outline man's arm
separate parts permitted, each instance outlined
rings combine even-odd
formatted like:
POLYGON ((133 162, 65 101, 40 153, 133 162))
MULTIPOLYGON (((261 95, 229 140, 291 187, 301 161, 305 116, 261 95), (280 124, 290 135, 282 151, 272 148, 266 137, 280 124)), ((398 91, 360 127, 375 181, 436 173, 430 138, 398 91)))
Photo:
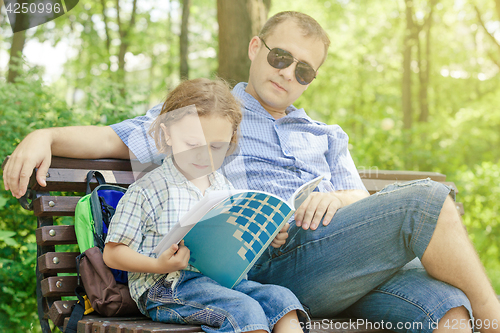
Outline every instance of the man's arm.
POLYGON ((297 210, 295 213, 295 217, 296 225, 306 230, 310 228, 313 230, 317 229, 322 219, 325 226, 329 224, 337 210, 369 196, 368 192, 364 190, 341 190, 327 193, 313 192, 310 195, 297 210))
POLYGON ((46 186, 46 175, 51 162, 51 155, 74 158, 96 159, 101 158, 115 158, 130 159, 129 150, 112 128, 108 126, 103 127, 95 126, 74 126, 68 127, 52 128, 37 130, 29 134, 15 149, 4 168, 3 177, 5 189, 10 190, 15 197, 19 198, 26 193, 28 182, 34 168, 38 168, 36 175, 37 181, 41 186, 46 186))

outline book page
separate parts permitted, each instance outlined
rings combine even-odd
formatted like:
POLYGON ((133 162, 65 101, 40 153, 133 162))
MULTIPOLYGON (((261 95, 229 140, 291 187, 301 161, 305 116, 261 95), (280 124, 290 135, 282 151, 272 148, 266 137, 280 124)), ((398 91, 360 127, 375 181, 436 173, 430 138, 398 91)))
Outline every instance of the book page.
POLYGON ((289 200, 289 203, 293 208, 295 210, 305 201, 310 194, 319 184, 324 177, 325 176, 318 176, 318 177, 304 184, 296 190, 289 200))
POLYGON ((199 222, 203 223, 204 220, 210 219, 218 215, 226 213, 230 208, 240 200, 236 198, 240 195, 244 196, 250 194, 256 195, 260 193, 269 198, 275 198, 275 203, 281 202, 292 210, 292 207, 282 199, 272 194, 260 191, 234 190, 223 190, 219 191, 213 191, 208 193, 183 216, 180 219, 164 237, 153 251, 155 253, 160 254, 174 244, 179 243, 190 230, 199 222))

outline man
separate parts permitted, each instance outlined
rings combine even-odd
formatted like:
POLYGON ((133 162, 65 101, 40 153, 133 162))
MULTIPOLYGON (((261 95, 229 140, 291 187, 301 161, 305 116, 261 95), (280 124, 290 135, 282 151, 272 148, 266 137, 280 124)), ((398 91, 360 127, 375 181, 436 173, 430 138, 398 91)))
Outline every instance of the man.
MULTIPOLYGON (((471 332, 468 321, 473 315, 477 323, 497 323, 477 328, 485 332, 500 332, 500 305, 481 264, 465 232, 447 187, 428 180, 393 185, 374 195, 368 197, 347 149, 347 135, 337 126, 328 126, 311 120, 302 109, 298 110, 291 105, 311 84, 326 56, 329 40, 320 25, 306 14, 286 12, 276 15, 267 22, 260 35, 251 39, 249 46, 251 65, 248 84, 240 83, 232 92, 242 100, 244 117, 241 127, 241 157, 226 166, 226 172, 236 186, 263 189, 285 197, 299 185, 320 174, 328 175, 320 187, 295 213, 295 224, 281 234, 286 243, 279 249, 269 249, 249 273, 249 278, 265 283, 276 283, 290 288, 314 317, 334 316, 342 313, 379 322, 390 323, 390 329, 401 332, 471 332)), ((4 172, 5 186, 18 198, 25 192, 29 176, 34 167, 38 167, 37 180, 43 187, 51 154, 77 158, 129 158, 129 149, 141 160, 147 160, 147 142, 138 143, 130 138, 143 119, 139 118, 108 127, 80 127, 45 129, 31 133, 16 148, 4 172)), ((153 118, 159 111, 153 108, 145 119, 153 118)))

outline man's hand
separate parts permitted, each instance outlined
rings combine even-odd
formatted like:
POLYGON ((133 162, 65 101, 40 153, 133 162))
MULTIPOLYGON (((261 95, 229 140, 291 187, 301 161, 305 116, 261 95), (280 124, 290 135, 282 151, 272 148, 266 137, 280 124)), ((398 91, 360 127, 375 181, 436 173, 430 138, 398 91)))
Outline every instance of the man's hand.
POLYGON ((31 133, 19 144, 11 155, 4 168, 3 175, 4 186, 6 190, 10 190, 13 196, 20 198, 26 193, 27 187, 34 168, 38 168, 36 175, 37 182, 42 186, 46 186, 46 175, 51 163, 51 138, 49 132, 42 130, 38 130, 31 133))
POLYGON ((288 237, 288 232, 287 232, 290 226, 290 224, 286 222, 280 231, 276 236, 272 242, 271 241, 271 246, 275 248, 278 248, 285 244, 288 237))
POLYGON ((339 209, 369 196, 368 192, 364 190, 341 190, 327 193, 312 192, 309 196, 295 212, 295 217, 296 225, 303 228, 305 230, 309 229, 316 230, 323 218, 323 226, 328 225, 338 209, 339 209))
POLYGON ((9 159, 4 169, 3 177, 6 190, 10 190, 15 197, 19 198, 26 193, 28 183, 34 168, 38 168, 36 175, 37 182, 42 186, 46 187, 46 175, 50 165, 52 155, 73 158, 97 159, 102 158, 114 158, 127 159, 136 157, 129 152, 128 148, 110 126, 70 126, 37 130, 29 134, 17 147, 9 159))
POLYGON ((295 212, 295 217, 296 225, 303 228, 305 230, 309 229, 316 230, 323 218, 323 225, 328 225, 338 209, 344 206, 344 205, 340 198, 332 192, 328 193, 312 192, 309 196, 295 212))

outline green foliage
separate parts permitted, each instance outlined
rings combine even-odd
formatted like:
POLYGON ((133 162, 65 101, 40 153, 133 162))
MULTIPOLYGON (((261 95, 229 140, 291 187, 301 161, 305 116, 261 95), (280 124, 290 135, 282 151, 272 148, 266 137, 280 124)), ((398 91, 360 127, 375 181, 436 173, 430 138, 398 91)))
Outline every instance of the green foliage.
MULTIPOLYGON (((497 45, 489 38, 478 20, 473 4, 476 4, 491 31, 499 24, 494 1, 438 1, 433 9, 429 58, 430 72, 428 89, 429 115, 427 121, 419 121, 420 110, 418 52, 414 44, 412 69, 413 127, 404 130, 401 100, 403 45, 406 22, 404 1, 343 1, 325 0, 293 1, 273 0, 270 15, 283 10, 298 10, 315 17, 327 31, 332 42, 328 56, 310 87, 294 105, 304 108, 314 118, 330 124, 339 124, 350 137, 351 153, 359 168, 434 171, 443 173, 459 187, 458 201, 465 203, 464 221, 496 290, 500 295, 499 219, 500 185, 500 82, 497 45)), ((15 84, 7 84, 0 78, 0 157, 10 154, 25 135, 38 128, 73 125, 108 125, 143 113, 152 105, 159 103, 179 81, 179 35, 181 0, 138 1, 136 24, 129 30, 125 79, 119 79, 118 56, 121 41, 116 12, 116 2, 105 1, 105 13, 99 0, 89 0, 79 4, 69 14, 28 32, 28 40, 47 41, 53 45, 63 41, 73 48, 60 79, 48 86, 41 79, 42 72, 36 67, 21 75, 15 84), (104 25, 104 13, 108 21, 109 49, 104 25)), ((31 213, 23 210, 0 182, 0 327, 1 332, 36 331, 38 327, 34 291, 36 249, 34 235, 36 220, 31 213)), ((210 77, 217 67, 217 13, 215 0, 199 0, 191 6, 189 59, 190 77, 210 77)), ((429 14, 431 0, 414 0, 413 4, 415 24, 421 25, 429 14)), ((5 18, 0 23, 0 51, 7 49, 11 34, 5 18)), ((121 0, 120 15, 126 29, 130 16, 132 0, 121 0)), ((61 224, 72 224, 70 216, 55 221, 61 224)), ((420 45, 426 44, 425 36, 419 36, 420 45)))
MULTIPOLYGON (((22 74, 14 85, 0 80, 0 138, 0 155, 2 160, 13 151, 16 145, 29 133, 36 129, 48 127, 76 125, 104 125, 118 122, 144 112, 143 101, 139 100, 131 101, 129 95, 122 96, 119 85, 113 84, 108 80, 96 80, 92 87, 85 88, 80 104, 69 106, 64 99, 59 98, 54 88, 44 85, 38 68, 32 68, 27 72, 22 74)), ((31 212, 23 210, 16 199, 8 192, 4 190, 3 182, 0 180, 0 285, 2 289, 0 296, 0 332, 34 332, 39 330, 36 308, 35 285, 36 246, 35 231, 37 224, 36 219, 31 212)), ((59 218, 55 223, 68 224, 70 218, 59 218)))
POLYGON ((460 194, 460 199, 466 208, 467 213, 464 217, 464 221, 473 242, 477 250, 497 292, 500 291, 500 249, 498 239, 500 232, 500 163, 483 162, 471 168, 463 166, 457 174, 457 184, 462 191, 460 194))

